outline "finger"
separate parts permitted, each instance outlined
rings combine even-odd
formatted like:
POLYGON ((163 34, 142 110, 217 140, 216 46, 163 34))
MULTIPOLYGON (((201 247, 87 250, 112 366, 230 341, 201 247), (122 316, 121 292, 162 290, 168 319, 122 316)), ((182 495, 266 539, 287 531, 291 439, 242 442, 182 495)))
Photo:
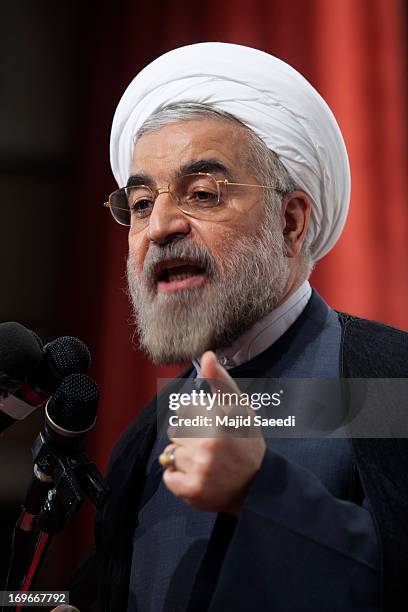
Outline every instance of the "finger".
POLYGON ((168 489, 175 495, 185 499, 189 499, 192 495, 192 486, 191 479, 184 473, 180 471, 169 470, 165 470, 163 477, 163 481, 168 489))
POLYGON ((197 438, 195 437, 182 437, 174 436, 170 438, 170 440, 171 444, 168 446, 176 445, 182 447, 189 448, 196 445, 197 443, 197 438))
POLYGON ((174 448, 174 461, 172 471, 176 470, 182 472, 186 472, 188 468, 191 463, 191 454, 189 450, 177 444, 171 443, 164 449, 163 454, 169 453, 174 448))
MULTIPOLYGON (((206 351, 201 358, 201 368, 202 374, 208 381, 213 393, 220 392, 222 399, 221 404, 215 409, 222 410, 224 414, 237 417, 241 416, 245 417, 249 415, 252 417, 254 413, 252 407, 246 403, 241 404, 239 400, 234 406, 229 394, 234 394, 240 398, 242 392, 223 366, 218 361, 215 355, 212 351, 206 351)), ((249 429, 245 427, 237 429, 233 425, 232 429, 217 427, 217 434, 223 436, 227 434, 235 436, 244 434, 244 438, 253 435, 259 436, 259 426, 253 426, 249 429)), ((212 411, 215 415, 216 410, 212 411)))
MULTIPOLYGON (((213 394, 217 394, 218 400, 212 411, 214 416, 218 414, 222 417, 223 415, 248 416, 248 406, 240 406, 240 401, 241 391, 235 382, 223 366, 218 361, 214 353, 208 350, 201 358, 201 364, 202 374, 207 379, 213 394)), ((226 430, 217 426, 215 436, 225 435, 226 430)), ((235 432, 227 430, 231 433, 235 432)))
POLYGON ((208 380, 211 388, 214 393, 219 390, 223 392, 234 392, 239 394, 240 392, 239 388, 223 366, 218 361, 213 351, 206 351, 201 358, 201 371, 202 377, 208 380))

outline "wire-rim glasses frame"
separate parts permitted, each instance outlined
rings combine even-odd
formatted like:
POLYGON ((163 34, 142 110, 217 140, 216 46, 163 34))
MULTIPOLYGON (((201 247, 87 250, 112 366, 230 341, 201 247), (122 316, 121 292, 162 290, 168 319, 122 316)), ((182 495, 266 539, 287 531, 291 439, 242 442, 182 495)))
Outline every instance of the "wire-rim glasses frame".
POLYGON ((153 188, 147 185, 130 185, 116 190, 109 195, 108 201, 104 202, 103 206, 109 208, 115 221, 121 225, 128 227, 132 226, 132 211, 129 204, 129 194, 139 189, 140 199, 135 202, 145 201, 151 196, 151 211, 143 213, 141 217, 136 217, 136 221, 143 227, 148 225, 149 218, 155 202, 158 196, 164 193, 170 193, 178 209, 185 214, 194 218, 198 218, 202 215, 214 214, 214 210, 220 209, 221 195, 221 188, 230 186, 241 187, 260 188, 280 192, 284 192, 275 186, 234 182, 224 179, 218 179, 210 173, 198 172, 180 176, 165 188, 153 188), (183 201, 178 192, 182 191, 182 186, 190 180, 194 185, 194 179, 206 179, 210 182, 205 186, 211 193, 205 192, 202 185, 198 183, 194 186, 196 199, 193 206, 191 201, 183 201), (204 199, 199 198, 198 194, 211 196, 210 204, 204 199), (126 203, 120 207, 117 202, 126 203))

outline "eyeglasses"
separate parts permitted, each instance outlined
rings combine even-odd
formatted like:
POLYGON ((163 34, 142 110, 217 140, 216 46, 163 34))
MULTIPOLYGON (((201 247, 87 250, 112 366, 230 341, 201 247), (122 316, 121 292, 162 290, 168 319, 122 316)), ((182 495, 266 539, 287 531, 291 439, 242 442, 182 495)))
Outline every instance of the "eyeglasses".
POLYGON ((154 189, 146 185, 138 185, 121 188, 110 194, 108 201, 104 203, 104 207, 109 207, 114 218, 119 224, 132 227, 137 231, 144 229, 148 224, 157 197, 163 193, 170 193, 176 205, 183 213, 198 219, 207 219, 211 218, 215 221, 227 220, 234 211, 230 204, 231 189, 242 187, 256 187, 269 190, 280 191, 277 188, 265 185, 238 183, 231 182, 225 179, 219 180, 209 173, 195 173, 181 176, 174 180, 172 185, 169 184, 167 188, 154 189))

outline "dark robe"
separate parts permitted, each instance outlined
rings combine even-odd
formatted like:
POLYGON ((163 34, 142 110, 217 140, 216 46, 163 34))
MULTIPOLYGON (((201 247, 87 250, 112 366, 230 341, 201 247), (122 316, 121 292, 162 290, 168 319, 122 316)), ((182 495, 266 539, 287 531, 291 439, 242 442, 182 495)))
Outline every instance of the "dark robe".
MULTIPOLYGON (((342 501, 321 482, 312 465, 305 467, 277 450, 269 448, 238 520, 220 513, 209 526, 209 538, 201 549, 188 604, 190 610, 274 610, 278 612, 302 610, 379 610, 380 586, 385 610, 395 612, 399 598, 404 592, 404 580, 408 566, 406 522, 408 491, 408 471, 400 467, 408 462, 408 443, 402 439, 388 440, 352 439, 354 459, 347 458, 347 445, 333 462, 336 477, 343 475, 351 463, 350 501, 342 501), (367 508, 371 509, 377 538, 371 536, 367 508), (376 541, 381 559, 376 560, 376 541), (359 505, 366 495, 365 509, 359 505), (359 481, 364 489, 359 492, 359 481)), ((146 474, 156 440, 156 404, 154 400, 125 433, 112 454, 109 473, 112 493, 102 512, 98 513, 96 531, 96 553, 90 556, 71 588, 73 601, 84 612, 88 609, 123 610, 127 609, 134 536, 138 528, 138 508, 142 511, 149 485, 146 474), (98 582, 99 608, 92 602, 92 578, 98 582)), ((382 325, 340 314, 340 347, 334 343, 330 354, 337 350, 340 376, 348 377, 408 377, 408 343, 406 334, 382 325)), ((285 373, 318 337, 333 314, 315 292, 303 313, 285 334, 271 347, 245 365, 244 377, 280 376, 285 373)), ((166 390, 168 394, 177 390, 181 382, 176 381, 166 390)))

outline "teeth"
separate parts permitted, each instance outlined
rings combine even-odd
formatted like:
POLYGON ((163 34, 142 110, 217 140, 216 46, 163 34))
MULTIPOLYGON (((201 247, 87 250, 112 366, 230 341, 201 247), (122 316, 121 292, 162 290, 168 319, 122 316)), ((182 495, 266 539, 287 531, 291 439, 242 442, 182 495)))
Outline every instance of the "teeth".
POLYGON ((175 281, 183 280, 192 276, 195 276, 191 273, 187 273, 186 272, 182 273, 172 273, 168 275, 168 279, 167 280, 168 282, 175 281))
POLYGON ((164 282, 168 282, 184 280, 205 273, 202 269, 196 266, 189 264, 184 265, 171 267, 163 269, 158 278, 159 281, 164 282))

